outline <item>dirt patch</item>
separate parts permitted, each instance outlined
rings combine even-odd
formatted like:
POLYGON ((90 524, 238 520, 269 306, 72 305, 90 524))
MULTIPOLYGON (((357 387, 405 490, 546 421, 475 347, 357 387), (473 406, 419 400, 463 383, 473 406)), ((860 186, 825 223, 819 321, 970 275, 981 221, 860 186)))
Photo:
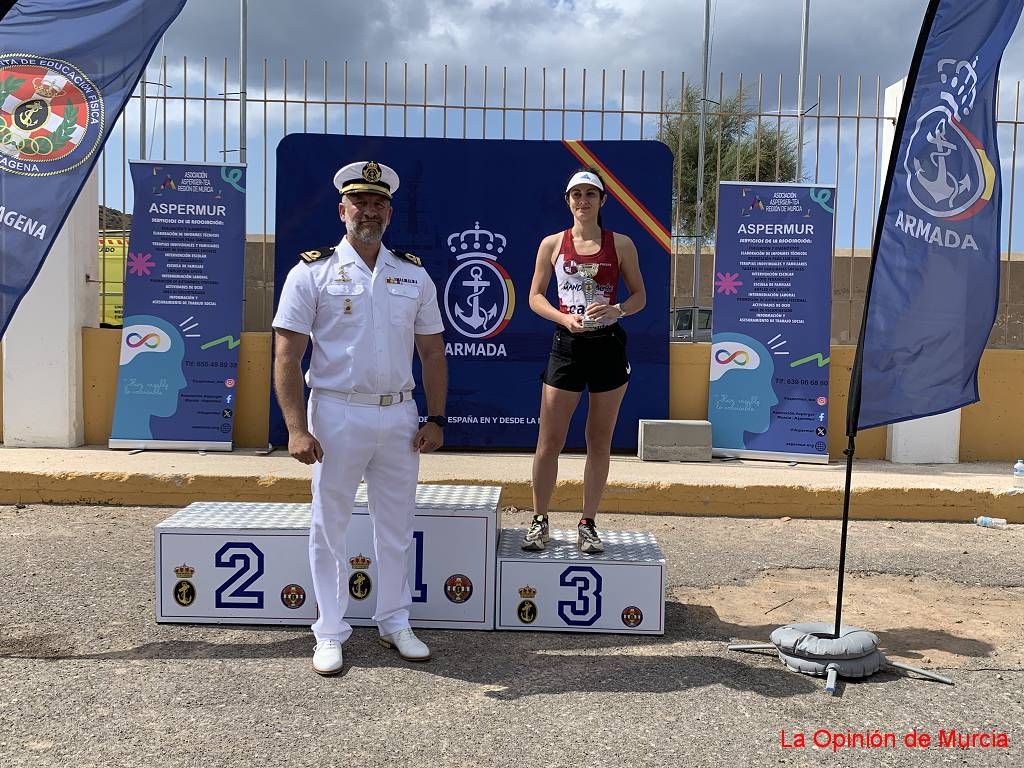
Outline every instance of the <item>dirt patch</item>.
MULTIPOLYGON (((936 578, 889 575, 847 575, 844 588, 843 624, 869 629, 880 637, 882 649, 893 659, 939 667, 989 666, 1018 669, 1024 667, 1024 588, 968 586, 936 578)), ((784 623, 834 620, 835 610, 836 574, 826 570, 787 569, 764 572, 745 584, 713 586, 709 588, 678 587, 671 590, 671 597, 687 606, 688 616, 706 630, 726 637, 765 642, 771 630, 784 623)))

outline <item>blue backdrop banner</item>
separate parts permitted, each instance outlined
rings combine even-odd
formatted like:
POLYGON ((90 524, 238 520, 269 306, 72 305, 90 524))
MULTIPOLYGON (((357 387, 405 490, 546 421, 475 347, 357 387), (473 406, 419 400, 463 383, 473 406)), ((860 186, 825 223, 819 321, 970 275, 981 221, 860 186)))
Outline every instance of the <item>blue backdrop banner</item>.
POLYGON ((245 226, 245 168, 237 166, 181 163, 132 162, 131 167, 135 202, 125 274, 125 302, 115 411, 109 445, 113 448, 156 448, 230 450, 235 399, 242 314, 245 226))
MULTIPOLYGON (((565 181, 579 166, 597 162, 604 170, 612 197, 603 209, 603 227, 629 235, 637 245, 648 297, 646 310, 623 321, 633 374, 613 438, 613 450, 636 451, 638 419, 668 417, 669 235, 664 225, 670 217, 672 157, 666 146, 652 141, 571 142, 392 138, 294 134, 283 139, 278 148, 276 230, 275 305, 288 270, 298 261, 301 252, 338 243, 345 231, 338 217, 339 196, 331 180, 336 169, 349 162, 372 159, 395 168, 401 180, 384 244, 419 255, 436 286, 444 320, 450 383, 446 448, 535 449, 542 373, 550 350, 554 325, 531 312, 527 301, 537 250, 542 237, 570 226, 572 219, 563 197, 565 181)), ((567 448, 584 449, 585 397, 570 429, 567 448)), ((274 399, 269 432, 271 445, 287 443, 287 432, 274 399)), ((421 415, 425 415, 422 387, 415 392, 421 415)))
POLYGON ((848 432, 945 412, 978 401, 978 367, 996 317, 999 288, 1001 185, 995 109, 999 62, 1021 15, 1024 0, 933 0, 926 14, 897 130, 893 158, 882 202, 867 299, 867 309, 851 385, 848 432))
POLYGON ((0 21, 0 339, 20 302, 33 283, 56 236, 162 34, 179 13, 185 0, 20 0, 0 21))
POLYGON ((715 270, 709 407, 714 455, 827 463, 828 396, 830 351, 831 281, 835 188, 788 184, 724 183, 719 184, 718 221, 715 251, 715 270))

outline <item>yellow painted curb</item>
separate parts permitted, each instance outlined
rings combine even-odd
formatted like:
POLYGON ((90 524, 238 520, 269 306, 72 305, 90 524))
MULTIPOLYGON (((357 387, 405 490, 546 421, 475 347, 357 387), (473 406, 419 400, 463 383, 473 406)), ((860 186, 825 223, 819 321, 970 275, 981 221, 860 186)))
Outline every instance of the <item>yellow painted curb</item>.
MULTIPOLYGON (((309 478, 265 475, 229 476, 190 474, 150 474, 123 472, 0 472, 0 503, 100 504, 180 507, 195 501, 310 502, 309 478)), ((777 518, 781 517, 835 519, 842 515, 842 490, 760 484, 747 486, 652 483, 611 484, 607 487, 601 506, 601 512, 747 518, 777 518)), ((1014 523, 1024 523, 1024 497, 989 491, 924 488, 860 488, 853 492, 851 510, 852 519, 965 522, 980 514, 1005 518, 1014 523)), ((579 511, 582 506, 582 482, 573 480, 560 481, 552 499, 552 511, 579 511)), ((513 482, 503 485, 501 505, 522 508, 533 506, 530 482, 513 482)), ((477 477, 446 477, 441 483, 481 485, 477 477)))

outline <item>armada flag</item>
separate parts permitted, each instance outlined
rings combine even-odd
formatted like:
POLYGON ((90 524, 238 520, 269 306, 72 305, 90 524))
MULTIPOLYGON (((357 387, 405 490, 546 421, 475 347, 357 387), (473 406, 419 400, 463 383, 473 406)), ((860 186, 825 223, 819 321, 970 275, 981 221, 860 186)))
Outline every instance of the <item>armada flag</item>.
POLYGON ((185 0, 18 0, 0 22, 0 337, 36 277, 53 242, 96 161, 106 139, 141 76, 157 42, 184 6, 185 0))
POLYGON ((995 94, 1000 60, 1020 16, 1024 0, 932 0, 927 10, 907 82, 880 209, 862 329, 851 385, 847 432, 946 412, 978 401, 978 365, 995 319, 998 301, 1001 192, 995 117, 995 94))

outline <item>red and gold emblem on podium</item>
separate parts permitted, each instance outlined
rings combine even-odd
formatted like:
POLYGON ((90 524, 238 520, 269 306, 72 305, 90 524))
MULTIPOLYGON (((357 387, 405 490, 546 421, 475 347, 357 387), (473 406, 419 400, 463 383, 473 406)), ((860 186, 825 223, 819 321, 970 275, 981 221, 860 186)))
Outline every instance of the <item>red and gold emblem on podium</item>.
POLYGON ((282 589, 281 598, 282 603, 289 609, 298 609, 304 604, 306 597, 306 593, 302 586, 295 584, 289 584, 282 589))
POLYGON ((446 598, 454 603, 460 604, 466 602, 472 596, 473 590, 473 584, 467 575, 457 573, 452 575, 446 580, 444 589, 446 598))
POLYGON ((643 620, 643 612, 638 606, 628 606, 623 609, 621 616, 622 623, 629 628, 634 628, 640 625, 643 620))

